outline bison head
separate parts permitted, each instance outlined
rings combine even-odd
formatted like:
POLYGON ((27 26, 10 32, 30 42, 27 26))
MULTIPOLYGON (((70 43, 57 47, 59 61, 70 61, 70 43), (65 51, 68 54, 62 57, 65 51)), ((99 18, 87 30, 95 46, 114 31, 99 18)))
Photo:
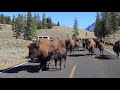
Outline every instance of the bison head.
POLYGON ((70 40, 68 39, 69 40, 65 40, 66 47, 67 51, 70 49, 70 40))
POLYGON ((38 52, 39 46, 34 43, 32 43, 28 46, 29 50, 29 58, 34 59, 38 56, 38 52))

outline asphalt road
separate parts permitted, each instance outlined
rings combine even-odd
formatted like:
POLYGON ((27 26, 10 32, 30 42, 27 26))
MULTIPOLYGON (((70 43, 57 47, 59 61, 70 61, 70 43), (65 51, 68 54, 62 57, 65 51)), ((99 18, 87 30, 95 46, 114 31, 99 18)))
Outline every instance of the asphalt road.
POLYGON ((66 60, 66 67, 64 70, 63 66, 61 72, 60 70, 55 68, 54 64, 53 62, 50 66, 50 69, 46 71, 39 71, 38 67, 39 65, 39 63, 28 62, 28 63, 15 67, 12 69, 8 70, 4 72, 0 72, 0 78, 120 78, 120 59, 119 59, 113 54, 105 50, 104 53, 104 55, 100 55, 100 53, 98 49, 95 50, 95 55, 91 56, 90 57, 87 50, 84 51, 83 48, 80 48, 80 49, 71 54, 71 56, 68 52, 67 62, 66 60))

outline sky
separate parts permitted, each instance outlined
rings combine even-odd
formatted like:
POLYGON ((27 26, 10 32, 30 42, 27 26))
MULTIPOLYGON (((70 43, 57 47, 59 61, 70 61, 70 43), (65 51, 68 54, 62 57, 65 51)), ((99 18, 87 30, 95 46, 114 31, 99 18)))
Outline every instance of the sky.
MULTIPOLYGON (((43 14, 44 13, 45 13, 46 17, 51 17, 52 21, 56 23, 59 21, 61 26, 65 25, 63 26, 73 27, 75 18, 77 18, 78 22, 78 28, 80 29, 84 29, 90 25, 95 22, 96 18, 96 12, 36 12, 32 12, 33 17, 35 14, 36 13, 36 14, 39 13, 41 19, 43 14)), ((0 12, 1 15, 1 13, 6 16, 11 16, 11 18, 12 18, 14 14, 17 18, 18 14, 22 14, 25 15, 26 14, 27 16, 27 12, 0 12)))

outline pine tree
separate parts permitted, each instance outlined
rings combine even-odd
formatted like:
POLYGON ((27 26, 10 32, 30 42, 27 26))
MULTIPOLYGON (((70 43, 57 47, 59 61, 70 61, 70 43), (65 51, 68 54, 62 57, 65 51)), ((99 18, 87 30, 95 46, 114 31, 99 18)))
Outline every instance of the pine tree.
POLYGON ((76 38, 77 40, 79 35, 78 28, 78 22, 76 17, 75 19, 73 29, 73 33, 72 38, 76 40, 76 38))
POLYGON ((39 12, 37 15, 37 28, 40 29, 42 28, 42 23, 40 19, 39 12))
POLYGON ((6 24, 11 24, 11 20, 10 16, 6 16, 5 18, 6 20, 6 24))
POLYGON ((48 17, 47 20, 47 27, 48 29, 52 29, 53 28, 52 21, 50 17, 48 17))
POLYGON ((27 18, 25 14, 24 17, 24 27, 23 32, 24 40, 28 38, 26 36, 27 34, 27 18))
POLYGON ((14 32, 15 28, 15 21, 16 19, 14 15, 13 14, 12 25, 12 29, 14 32))
POLYGON ((31 12, 28 12, 27 17, 27 27, 26 34, 25 35, 28 40, 30 40, 37 35, 36 34, 37 27, 35 19, 33 18, 31 12))
POLYGON ((5 17, 2 13, 1 15, 1 24, 5 24, 6 22, 5 17))
POLYGON ((43 13, 42 20, 42 29, 46 29, 47 27, 47 21, 45 17, 45 13, 43 13))
POLYGON ((111 12, 111 18, 112 20, 111 24, 112 22, 111 26, 112 24, 112 29, 115 34, 116 29, 117 30, 119 23, 119 13, 117 12, 111 12))
POLYGON ((117 12, 101 12, 101 16, 102 24, 103 35, 104 37, 109 35, 110 34, 111 34, 116 31, 119 25, 119 13, 117 12))
POLYGON ((95 31, 94 29, 95 35, 95 36, 100 37, 100 33, 101 27, 100 28, 101 23, 99 13, 97 12, 96 22, 95 27, 95 31))
POLYGON ((111 17, 109 12, 101 12, 101 18, 102 30, 101 28, 102 32, 102 37, 108 36, 108 35, 111 31, 111 25, 110 27, 111 21, 111 17))
POLYGON ((60 26, 60 23, 58 21, 57 26, 60 26))

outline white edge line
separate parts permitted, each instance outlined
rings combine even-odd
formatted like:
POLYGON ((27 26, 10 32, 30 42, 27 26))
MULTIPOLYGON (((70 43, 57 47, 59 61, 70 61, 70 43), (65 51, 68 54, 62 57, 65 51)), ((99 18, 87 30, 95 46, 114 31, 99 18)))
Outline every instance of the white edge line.
MULTIPOLYGON (((115 55, 115 56, 117 55, 113 52, 107 49, 104 49, 107 51, 115 55)), ((119 55, 119 57, 120 57, 120 56, 119 55)))
POLYGON ((14 66, 13 66, 4 70, 5 71, 0 72, 1 73, 3 73, 14 68, 22 65, 28 63, 28 61, 25 62, 14 66))
POLYGON ((115 53, 107 49, 104 49, 107 51, 115 55, 117 55, 115 53))

